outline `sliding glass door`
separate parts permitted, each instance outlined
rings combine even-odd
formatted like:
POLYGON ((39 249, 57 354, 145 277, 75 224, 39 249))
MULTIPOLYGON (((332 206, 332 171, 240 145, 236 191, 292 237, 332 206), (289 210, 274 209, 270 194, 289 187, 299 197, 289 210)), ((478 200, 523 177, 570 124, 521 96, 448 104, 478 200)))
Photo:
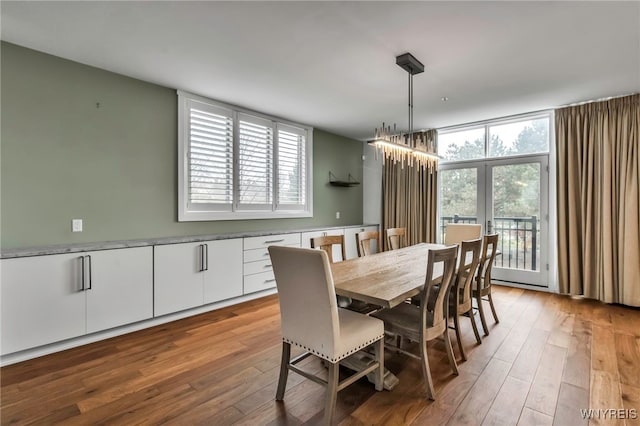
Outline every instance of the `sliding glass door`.
MULTIPOLYGON (((449 154, 454 153, 452 161, 443 161, 439 168, 439 209, 440 241, 444 241, 447 223, 482 223, 483 233, 499 233, 499 253, 494 264, 492 278, 496 281, 508 284, 522 284, 548 287, 548 273, 548 153, 531 154, 514 152, 513 143, 507 145, 499 136, 504 124, 496 125, 488 124, 479 128, 448 133, 440 137, 439 146, 444 142, 449 154), (455 158, 463 152, 463 158, 455 158)), ((529 119, 514 122, 521 127, 519 131, 510 130, 520 139, 532 133, 531 128, 544 136, 540 123, 529 119)), ((528 146, 524 145, 519 148, 526 151, 528 146)), ((538 140, 538 146, 549 146, 543 144, 538 140)))

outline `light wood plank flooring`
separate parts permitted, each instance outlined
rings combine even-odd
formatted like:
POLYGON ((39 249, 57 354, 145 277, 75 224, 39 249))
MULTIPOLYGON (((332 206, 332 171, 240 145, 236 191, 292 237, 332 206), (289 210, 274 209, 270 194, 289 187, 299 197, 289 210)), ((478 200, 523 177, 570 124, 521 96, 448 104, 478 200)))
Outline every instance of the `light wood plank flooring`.
MULTIPOLYGON (((277 298, 272 296, 2 368, 1 373, 1 424, 154 424, 207 425, 319 424, 322 419, 325 388, 291 373, 283 404, 274 401, 281 349, 277 298)), ((640 419, 582 419, 579 409, 640 409, 640 310, 520 289, 495 287, 495 303, 501 322, 490 325, 490 335, 483 338, 483 343, 476 346, 469 321, 461 321, 468 361, 459 363, 460 376, 452 376, 442 342, 434 342, 429 348, 437 401, 426 401, 419 362, 405 356, 387 352, 386 365, 401 379, 394 391, 378 392, 364 379, 339 393, 336 418, 341 425, 552 425, 640 425, 640 419)), ((324 368, 317 359, 307 359, 306 368, 322 373, 324 368)))

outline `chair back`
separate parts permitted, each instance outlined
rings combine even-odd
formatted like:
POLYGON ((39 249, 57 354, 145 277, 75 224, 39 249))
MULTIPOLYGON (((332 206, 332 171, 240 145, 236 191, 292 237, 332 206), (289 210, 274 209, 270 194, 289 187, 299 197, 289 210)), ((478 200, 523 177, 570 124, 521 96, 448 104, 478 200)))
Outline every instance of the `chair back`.
POLYGON ((339 328, 338 311, 334 284, 328 256, 325 250, 320 250, 280 246, 269 246, 269 250, 277 287, 280 307, 282 333, 284 341, 306 348, 317 355, 327 359, 332 359, 336 353, 339 339, 339 328))
POLYGON ((471 309, 472 304, 471 297, 471 284, 475 278, 479 262, 482 245, 482 239, 480 238, 473 240, 462 241, 460 253, 460 265, 458 269, 457 275, 452 286, 451 294, 456 312, 463 313, 471 309))
POLYGON ((401 248, 406 244, 406 228, 402 227, 403 228, 390 228, 385 231, 387 240, 387 247, 389 250, 393 250, 401 248))
POLYGON ((478 291, 479 290, 491 287, 491 273, 493 264, 496 256, 498 240, 498 234, 485 235, 483 238, 483 244, 480 264, 476 278, 478 291))
POLYGON ((444 298, 447 297, 456 266, 458 246, 452 246, 441 249, 428 251, 425 284, 420 296, 421 322, 421 326, 426 339, 429 340, 434 336, 442 334, 447 327, 447 314, 448 300, 444 298), (442 274, 435 279, 433 277, 433 270, 437 266, 442 268, 442 274))
POLYGON ((334 235, 330 236, 323 236, 311 238, 311 248, 318 248, 327 252, 330 263, 334 262, 334 257, 333 250, 335 245, 339 245, 341 250, 342 260, 346 260, 346 255, 344 239, 344 235, 334 235))
POLYGON ((379 231, 364 231, 356 234, 356 242, 357 246, 358 256, 361 257, 368 255, 373 254, 372 243, 373 241, 377 242, 379 239, 379 231))
POLYGON ((482 237, 481 236, 481 224, 470 224, 450 223, 446 224, 445 238, 444 245, 458 244, 465 240, 470 240, 482 237))

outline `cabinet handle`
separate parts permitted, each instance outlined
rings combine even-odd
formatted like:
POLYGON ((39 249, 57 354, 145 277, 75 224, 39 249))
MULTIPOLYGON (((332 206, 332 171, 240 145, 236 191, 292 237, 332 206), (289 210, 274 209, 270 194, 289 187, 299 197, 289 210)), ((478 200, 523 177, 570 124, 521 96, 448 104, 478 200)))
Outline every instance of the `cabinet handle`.
POLYGON ((281 242, 286 241, 283 239, 280 239, 276 240, 271 240, 265 241, 265 244, 269 244, 281 242))
POLYGON ((85 256, 81 256, 79 257, 81 264, 81 287, 80 291, 85 291, 85 267, 84 260, 85 256))
POLYGON ((266 265, 264 265, 263 268, 270 268, 273 266, 270 264, 266 265))
POLYGON ((89 262, 89 285, 87 289, 87 290, 91 290, 92 288, 92 259, 90 255, 85 256, 88 258, 89 262))
POLYGON ((203 272, 204 270, 204 245, 200 243, 199 247, 200 261, 199 268, 198 272, 203 272))
POLYGON ((204 270, 207 271, 209 270, 208 265, 208 244, 204 244, 205 252, 204 257, 205 261, 205 265, 204 270))
POLYGON ((268 279, 270 280, 265 280, 264 283, 267 284, 265 283, 270 283, 276 281, 275 279, 268 279))

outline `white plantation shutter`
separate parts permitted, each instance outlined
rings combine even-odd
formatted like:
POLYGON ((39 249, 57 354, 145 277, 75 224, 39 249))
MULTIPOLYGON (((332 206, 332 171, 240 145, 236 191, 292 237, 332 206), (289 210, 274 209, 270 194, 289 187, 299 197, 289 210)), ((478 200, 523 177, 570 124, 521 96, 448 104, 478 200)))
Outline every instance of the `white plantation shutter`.
POLYGON ((225 104, 178 90, 179 113, 178 118, 178 147, 179 153, 178 172, 178 221, 254 219, 300 217, 313 217, 312 202, 311 166, 313 129, 294 123, 283 123, 277 118, 225 104))
POLYGON ((278 174, 277 184, 278 194, 277 205, 278 209, 287 210, 299 210, 304 209, 306 202, 306 130, 278 124, 278 142, 277 146, 278 152, 278 174))
POLYGON ((273 125, 270 121, 244 114, 238 114, 239 152, 238 177, 239 183, 238 207, 242 209, 266 209, 271 210, 273 199, 273 125))
POLYGON ((219 209, 231 210, 233 199, 233 132, 232 111, 196 102, 190 102, 189 109, 189 149, 188 153, 189 195, 189 203, 195 205, 204 204, 217 205, 219 209))

